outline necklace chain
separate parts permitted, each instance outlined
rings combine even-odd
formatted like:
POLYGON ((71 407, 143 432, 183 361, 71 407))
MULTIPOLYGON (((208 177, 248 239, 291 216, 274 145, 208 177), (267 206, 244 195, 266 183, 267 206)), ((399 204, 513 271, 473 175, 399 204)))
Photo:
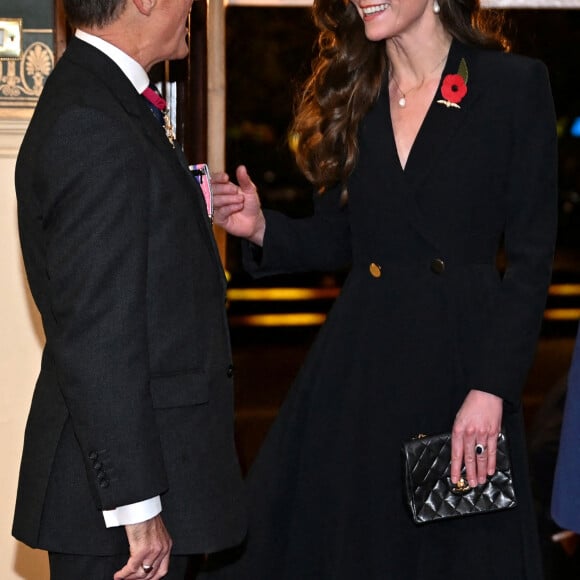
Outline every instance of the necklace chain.
POLYGON ((407 103, 406 99, 409 94, 423 85, 427 76, 429 76, 435 72, 447 58, 447 52, 443 57, 429 73, 425 76, 421 82, 409 89, 405 92, 403 92, 393 73, 391 67, 390 73, 390 77, 396 87, 397 91, 400 95, 398 102, 399 107, 405 108, 407 103))

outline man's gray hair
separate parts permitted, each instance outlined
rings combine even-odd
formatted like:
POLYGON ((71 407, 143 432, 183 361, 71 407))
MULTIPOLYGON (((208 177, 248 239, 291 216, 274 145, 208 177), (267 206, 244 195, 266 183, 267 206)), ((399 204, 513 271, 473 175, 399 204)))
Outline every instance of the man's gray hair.
POLYGON ((84 26, 89 27, 101 27, 111 23, 120 15, 126 6, 127 0, 64 0, 64 7, 69 23, 74 27, 84 26))

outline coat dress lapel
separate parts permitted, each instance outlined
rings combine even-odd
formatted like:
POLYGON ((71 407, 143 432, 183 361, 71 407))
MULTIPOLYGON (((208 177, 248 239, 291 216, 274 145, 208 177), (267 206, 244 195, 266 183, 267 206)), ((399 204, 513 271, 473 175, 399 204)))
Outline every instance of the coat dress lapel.
POLYGON ((479 98, 477 76, 473 68, 475 64, 470 52, 467 47, 454 40, 451 45, 449 55, 442 74, 439 87, 418 133, 410 153, 405 170, 405 174, 409 185, 415 188, 425 179, 437 164, 441 156, 446 154, 449 143, 470 116, 474 102, 479 98), (437 101, 443 100, 441 87, 446 76, 457 74, 462 59, 465 60, 469 76, 467 83, 467 93, 459 104, 459 108, 447 106, 437 101))
POLYGON ((450 166, 448 157, 453 149, 454 140, 477 109, 476 105, 484 91, 478 76, 478 52, 454 40, 451 45, 449 55, 441 77, 440 85, 429 108, 411 149, 405 169, 402 169, 397 151, 392 124, 387 84, 385 83, 377 102, 362 122, 359 139, 362 149, 359 156, 359 166, 371 164, 378 183, 391 195, 399 195, 403 213, 407 215, 409 223, 418 234, 436 249, 441 250, 440 241, 434 231, 431 217, 425 214, 417 200, 429 179, 437 179, 437 170, 450 166), (467 93, 459 104, 460 108, 446 106, 436 101, 442 99, 441 86, 443 79, 450 74, 457 74, 462 58, 466 63, 468 71, 467 93), (360 139, 361 134, 365 135, 364 140, 360 139))
POLYGON ((477 53, 456 40, 453 40, 448 58, 442 74, 440 84, 411 149, 402 179, 410 220, 415 230, 437 248, 439 243, 431 233, 431 218, 423 213, 417 201, 417 196, 428 179, 432 177, 438 167, 446 166, 445 157, 452 149, 453 140, 467 123, 474 110, 482 92, 482 85, 478 82, 477 67, 477 53), (468 69, 467 92, 459 104, 459 108, 437 102, 443 99, 441 88, 443 81, 447 75, 458 73, 463 58, 468 69))

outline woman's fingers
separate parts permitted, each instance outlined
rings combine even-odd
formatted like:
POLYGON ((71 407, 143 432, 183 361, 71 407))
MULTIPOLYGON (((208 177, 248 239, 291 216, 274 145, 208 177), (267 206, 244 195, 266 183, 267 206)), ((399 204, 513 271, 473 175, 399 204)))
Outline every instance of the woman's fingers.
POLYGON ((462 432, 458 432, 454 429, 452 436, 452 444, 451 479, 454 484, 458 482, 461 477, 464 463, 464 445, 463 434, 462 432))
POLYGON ((457 414, 452 433, 452 449, 451 478, 454 484, 458 481, 464 468, 464 476, 471 487, 484 484, 489 476, 495 474, 496 464, 497 438, 501 423, 503 408, 503 402, 501 398, 486 392, 472 389, 468 394, 462 406, 457 414))
POLYGON ((488 438, 487 451, 488 456, 487 467, 487 475, 491 476, 495 473, 497 465, 497 454, 498 438, 499 432, 495 432, 490 434, 488 438))

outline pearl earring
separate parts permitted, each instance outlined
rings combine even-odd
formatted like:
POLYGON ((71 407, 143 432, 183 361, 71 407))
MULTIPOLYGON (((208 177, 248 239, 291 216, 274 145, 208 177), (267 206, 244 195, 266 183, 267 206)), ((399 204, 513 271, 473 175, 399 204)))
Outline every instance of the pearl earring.
POLYGON ((439 14, 441 9, 439 4, 438 0, 433 0, 433 11, 435 14, 439 14))

